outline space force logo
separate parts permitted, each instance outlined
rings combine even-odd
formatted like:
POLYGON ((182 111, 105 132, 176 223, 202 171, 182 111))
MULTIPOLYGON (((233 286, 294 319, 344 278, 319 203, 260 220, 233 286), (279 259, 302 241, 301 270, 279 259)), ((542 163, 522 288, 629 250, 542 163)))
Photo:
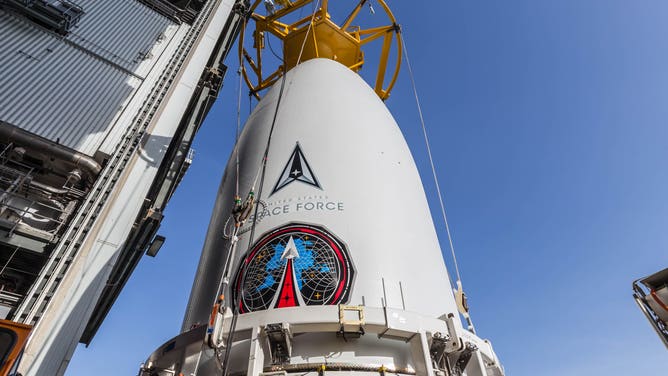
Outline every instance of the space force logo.
POLYGON ((297 143, 290 157, 272 191, 272 195, 288 185, 297 181, 313 186, 319 189, 322 189, 316 177, 308 163, 300 147, 299 143, 297 143))
POLYGON ((261 237, 243 259, 234 284, 236 296, 239 300, 239 311, 243 313, 274 308, 313 305, 334 305, 347 302, 354 274, 354 270, 344 244, 322 227, 303 224, 291 224, 273 230, 261 237))

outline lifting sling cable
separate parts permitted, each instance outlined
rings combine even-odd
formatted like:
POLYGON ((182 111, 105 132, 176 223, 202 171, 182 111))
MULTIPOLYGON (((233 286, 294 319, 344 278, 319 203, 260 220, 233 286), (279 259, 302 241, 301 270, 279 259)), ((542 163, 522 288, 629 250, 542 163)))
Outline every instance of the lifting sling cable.
MULTIPOLYGON (((237 73, 238 75, 237 100, 237 118, 235 134, 235 144, 233 152, 235 155, 235 183, 234 206, 233 212, 229 215, 223 226, 223 237, 230 240, 230 244, 227 253, 223 266, 223 272, 220 279, 217 292, 213 302, 212 316, 209 321, 209 325, 215 324, 215 319, 218 313, 224 317, 226 310, 227 301, 224 295, 229 283, 229 278, 231 267, 237 247, 239 232, 247 217, 243 212, 249 213, 252 208, 251 196, 250 193, 246 202, 246 210, 242 210, 243 206, 241 202, 240 193, 240 162, 239 158, 240 150, 241 110, 241 95, 242 85, 241 66, 242 62, 240 57, 237 73), (226 230, 232 218, 235 222, 232 232, 228 234, 226 230)), ((214 352, 217 358, 220 359, 218 348, 214 347, 214 352)), ((201 354, 198 358, 195 370, 198 370, 201 354)), ((221 372, 222 370, 220 362, 215 362, 221 372)), ((217 345, 214 337, 214 341, 209 340, 209 344, 217 345)), ((213 335, 214 328, 209 328, 213 335)), ((245 24, 246 20, 244 17, 243 21, 245 24)))
MULTIPOLYGON (((235 140, 235 152, 236 156, 235 160, 236 170, 236 187, 235 192, 236 196, 239 196, 239 168, 240 164, 239 157, 239 142, 241 123, 241 106, 242 74, 242 65, 243 63, 240 55, 239 60, 239 67, 237 71, 238 76, 237 99, 237 118, 235 140)), ((246 19, 243 17, 243 27, 245 28, 246 19)))
MULTIPOLYGON (((410 80, 418 112, 431 170, 439 201, 441 214, 443 219, 451 253, 453 260, 457 277, 456 286, 458 290, 457 295, 461 294, 460 298, 456 296, 456 300, 464 300, 460 303, 463 307, 465 312, 462 312, 466 319, 472 331, 474 331, 473 326, 463 294, 462 287, 462 280, 457 260, 456 254, 450 229, 446 213, 443 195, 440 186, 431 150, 430 143, 417 90, 413 72, 409 57, 408 49, 402 31, 399 35, 402 41, 410 80)), ((450 277, 448 272, 448 277, 450 277)))
MULTIPOLYGON (((238 240, 238 235, 240 226, 234 212, 226 220, 223 226, 223 236, 230 239, 230 245, 226 259, 224 263, 223 271, 216 296, 214 300, 214 305, 219 300, 225 289, 226 285, 229 281, 229 274, 230 264, 236 249, 236 244, 238 240), (235 218, 235 225, 231 234, 225 233, 231 218, 235 218)), ((237 118, 235 134, 235 144, 233 153, 235 154, 235 194, 234 198, 235 202, 235 210, 241 205, 239 187, 240 159, 239 161, 240 145, 239 141, 241 125, 241 96, 242 84, 241 67, 242 61, 240 56, 239 61, 239 67, 237 71, 238 76, 237 99, 237 118)), ((244 25, 247 21, 243 18, 244 25)), ((245 221, 245 217, 240 219, 245 221)))
MULTIPOLYGON (((261 170, 260 184, 258 192, 257 201, 260 201, 262 194, 262 189, 264 182, 269 151, 271 144, 271 139, 274 131, 279 110, 284 91, 287 72, 283 71, 279 93, 273 117, 259 171, 255 178, 253 185, 253 190, 256 186, 258 176, 261 170)), ((242 293, 238 293, 232 307, 232 319, 225 349, 224 358, 222 362, 223 376, 227 376, 229 371, 227 365, 229 361, 230 351, 239 313, 237 309, 239 305, 242 293)), ((318 0, 313 10, 312 17, 301 47, 296 66, 300 63, 308 35, 312 31, 316 14, 320 4, 320 0, 318 0)), ((255 212, 252 221, 248 245, 248 252, 252 246, 258 215, 258 206, 255 204, 255 212)), ((283 67, 287 66, 284 61, 283 67)), ((243 41, 238 42, 243 44, 243 41)))

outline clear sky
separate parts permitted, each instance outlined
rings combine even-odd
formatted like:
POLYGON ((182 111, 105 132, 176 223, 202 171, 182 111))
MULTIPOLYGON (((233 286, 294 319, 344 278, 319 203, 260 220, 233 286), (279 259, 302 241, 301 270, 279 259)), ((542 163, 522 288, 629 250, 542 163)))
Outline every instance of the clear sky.
MULTIPOLYGON (((667 352, 631 298, 631 281, 668 266, 668 126, 668 2, 618 0, 394 1, 389 2, 403 27, 417 81, 465 287, 479 335, 490 338, 509 376, 538 375, 665 375, 667 352)), ((144 257, 89 348, 79 347, 66 375, 136 375, 140 363, 161 344, 178 333, 222 171, 231 150, 236 122, 236 60, 232 57, 224 89, 197 138, 195 160, 169 206, 160 233, 168 238, 156 259, 144 257)), ((422 176, 444 251, 447 243, 408 77, 405 71, 387 104, 399 123, 412 150, 422 176)))

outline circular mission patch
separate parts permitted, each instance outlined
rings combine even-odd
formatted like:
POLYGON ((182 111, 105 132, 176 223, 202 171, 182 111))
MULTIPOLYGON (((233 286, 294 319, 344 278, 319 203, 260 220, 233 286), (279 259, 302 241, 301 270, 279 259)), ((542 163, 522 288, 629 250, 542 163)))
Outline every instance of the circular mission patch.
POLYGON ((335 305, 347 301, 354 276, 354 270, 345 245, 332 234, 320 226, 304 224, 290 224, 270 231, 262 236, 243 259, 234 284, 236 297, 240 297, 239 307, 240 313, 276 308, 310 305, 335 305))

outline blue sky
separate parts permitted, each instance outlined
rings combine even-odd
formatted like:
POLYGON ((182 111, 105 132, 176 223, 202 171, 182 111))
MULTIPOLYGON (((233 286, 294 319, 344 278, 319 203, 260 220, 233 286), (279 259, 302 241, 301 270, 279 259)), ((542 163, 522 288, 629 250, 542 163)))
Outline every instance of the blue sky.
MULTIPOLYGON (((665 123, 668 118, 668 2, 662 1, 575 0, 452 1, 431 2, 395 1, 389 2, 403 28, 415 74, 464 282, 479 335, 490 338, 509 375, 656 375, 665 373, 666 351, 631 298, 631 281, 668 266, 668 199, 668 128, 665 123)), ((229 58, 230 71, 224 89, 195 142, 196 158, 171 203, 160 233, 168 238, 156 259, 143 259, 89 348, 79 347, 66 375, 135 375, 140 363, 162 343, 178 333, 222 171, 231 149, 236 123, 236 62, 229 58)), ((399 123, 418 163, 444 251, 447 243, 406 70, 387 104, 399 123)))

